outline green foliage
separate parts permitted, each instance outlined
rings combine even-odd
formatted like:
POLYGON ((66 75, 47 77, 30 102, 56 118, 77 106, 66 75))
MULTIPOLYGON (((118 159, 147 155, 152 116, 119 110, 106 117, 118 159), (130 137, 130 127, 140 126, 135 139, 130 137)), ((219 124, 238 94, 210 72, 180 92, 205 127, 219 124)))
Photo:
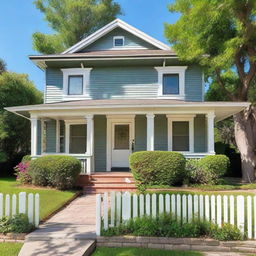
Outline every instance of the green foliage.
POLYGON ((186 177, 189 181, 189 183, 194 184, 207 184, 212 185, 217 184, 222 176, 227 172, 229 168, 230 162, 228 157, 224 155, 214 155, 212 156, 207 156, 199 160, 191 159, 187 160, 186 163, 186 177))
POLYGON ((22 162, 30 162, 32 159, 31 155, 27 155, 23 156, 21 163, 22 162))
POLYGON ((30 162, 28 161, 24 161, 26 162, 20 162, 14 169, 16 177, 17 175, 17 180, 22 184, 31 184, 32 180, 31 176, 28 170, 29 168, 30 162))
POLYGON ((34 49, 44 54, 48 54, 59 53, 75 44, 81 40, 105 25, 115 19, 117 15, 121 14, 121 10, 120 5, 112 0, 75 0, 77 1, 69 0, 35 0, 35 5, 45 16, 45 18, 49 25, 55 32, 55 34, 49 35, 38 32, 33 34, 33 43, 34 49))
POLYGON ((30 224, 28 219, 27 215, 23 214, 18 214, 16 215, 12 216, 14 217, 6 218, 6 217, 0 220, 0 233, 6 234, 7 233, 27 233, 33 230, 34 229, 34 225, 30 224))
POLYGON ((33 83, 28 79, 27 75, 8 72, 4 72, 0 77, 0 153, 5 155, 5 160, 11 162, 19 155, 24 155, 28 153, 30 149, 30 122, 24 118, 18 116, 4 110, 5 107, 25 105, 36 104, 42 102, 42 93, 36 89, 33 83))
POLYGON ((4 60, 0 58, 0 75, 4 72, 6 71, 6 64, 4 60))
POLYGON ((81 171, 81 164, 79 160, 73 157, 69 156, 60 156, 57 155, 53 156, 43 156, 37 159, 33 160, 30 164, 29 168, 29 172, 32 178, 32 184, 40 186, 51 186, 63 190, 73 188, 78 177, 81 171))
POLYGON ((139 218, 131 219, 125 224, 124 223, 116 227, 111 227, 107 230, 102 229, 102 236, 115 236, 126 235, 145 236, 168 237, 177 237, 175 238, 188 237, 194 238, 201 237, 211 237, 220 240, 242 240, 243 236, 239 230, 235 227, 231 225, 223 225, 223 230, 216 225, 209 222, 203 221, 195 220, 190 223, 182 223, 181 220, 177 219, 171 215, 164 214, 154 218, 147 216, 139 218))
POLYGON ((179 153, 175 152, 159 151, 142 151, 133 153, 130 157, 130 167, 136 181, 140 187, 155 185, 173 185, 180 184, 183 180, 185 169, 185 159, 183 155, 179 153))

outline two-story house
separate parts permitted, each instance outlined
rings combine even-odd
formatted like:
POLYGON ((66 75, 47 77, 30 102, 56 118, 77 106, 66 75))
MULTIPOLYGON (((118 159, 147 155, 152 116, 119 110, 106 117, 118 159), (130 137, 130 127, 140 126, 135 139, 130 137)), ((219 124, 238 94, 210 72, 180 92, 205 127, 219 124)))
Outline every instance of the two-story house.
POLYGON ((45 154, 65 154, 75 156, 83 162, 83 173, 102 172, 124 169, 129 167, 129 156, 133 151, 150 150, 179 151, 189 158, 198 158, 208 155, 214 154, 214 122, 219 121, 244 109, 249 104, 244 102, 204 102, 204 75, 201 67, 196 64, 187 64, 180 61, 176 53, 168 46, 120 20, 116 19, 97 31, 60 54, 32 56, 29 57, 38 67, 45 71, 46 80, 44 94, 44 104, 6 108, 7 110, 24 116, 31 120, 31 155, 35 158, 45 154))

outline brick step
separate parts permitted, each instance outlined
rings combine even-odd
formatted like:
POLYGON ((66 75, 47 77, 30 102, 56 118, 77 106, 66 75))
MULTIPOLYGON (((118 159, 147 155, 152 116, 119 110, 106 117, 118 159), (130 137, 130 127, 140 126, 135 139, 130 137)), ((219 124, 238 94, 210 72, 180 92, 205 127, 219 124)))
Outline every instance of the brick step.
POLYGON ((112 182, 112 181, 116 182, 120 182, 127 183, 126 180, 128 179, 133 182, 134 182, 134 178, 133 177, 129 177, 115 178, 95 178, 91 177, 88 182, 112 182))
POLYGON ((83 187, 86 188, 136 188, 135 184, 127 184, 121 183, 123 184, 89 184, 83 187))
POLYGON ((130 180, 130 182, 126 182, 122 180, 123 181, 115 180, 99 180, 95 181, 90 181, 86 184, 88 185, 97 184, 135 184, 135 181, 134 180, 130 180))
POLYGON ((134 188, 112 188, 108 187, 110 188, 96 188, 98 189, 90 188, 85 188, 83 191, 84 194, 91 194, 102 193, 114 191, 119 192, 126 192, 126 191, 130 192, 134 192, 137 190, 134 188))
POLYGON ((94 173, 89 176, 93 179, 104 178, 112 179, 113 178, 133 178, 133 177, 132 173, 128 172, 121 173, 119 172, 115 173, 115 172, 110 173, 109 171, 109 173, 105 172, 106 173, 94 173))

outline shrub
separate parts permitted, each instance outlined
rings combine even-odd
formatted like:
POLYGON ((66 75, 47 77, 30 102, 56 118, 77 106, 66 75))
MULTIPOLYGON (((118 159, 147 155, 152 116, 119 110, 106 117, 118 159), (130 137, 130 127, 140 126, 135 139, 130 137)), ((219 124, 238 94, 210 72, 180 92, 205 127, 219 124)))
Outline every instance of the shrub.
POLYGON ((43 156, 37 159, 32 161, 29 167, 29 171, 31 175, 32 179, 32 184, 40 186, 51 186, 61 190, 73 188, 81 170, 81 164, 79 160, 73 157, 69 156, 64 156, 56 155, 54 156, 43 156))
POLYGON ((17 180, 22 184, 31 184, 32 180, 31 176, 28 170, 29 168, 30 163, 29 161, 27 162, 21 162, 16 166, 14 167, 15 175, 17 176, 17 180))
POLYGON ((149 185, 174 185, 179 184, 182 182, 185 170, 185 159, 183 155, 177 152, 157 151, 142 151, 134 153, 130 156, 130 167, 136 181, 136 182, 142 186, 144 185, 148 186, 149 185))
POLYGON ((29 221, 27 215, 23 214, 19 214, 15 215, 13 217, 7 218, 6 217, 0 220, 0 233, 5 233, 3 234, 10 233, 27 233, 33 230, 34 229, 34 225, 29 223, 29 221))
POLYGON ((23 156, 23 157, 21 161, 22 162, 30 162, 32 159, 31 155, 27 155, 23 156))

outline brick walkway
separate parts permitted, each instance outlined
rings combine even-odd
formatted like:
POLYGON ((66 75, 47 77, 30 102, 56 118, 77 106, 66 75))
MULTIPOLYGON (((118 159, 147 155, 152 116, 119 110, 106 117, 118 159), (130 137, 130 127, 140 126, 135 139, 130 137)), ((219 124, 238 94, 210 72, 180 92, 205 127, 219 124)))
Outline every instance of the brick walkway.
POLYGON ((53 256, 65 255, 68 251, 68 255, 77 256, 82 256, 85 251, 88 247, 94 247, 94 239, 96 238, 95 229, 95 218, 96 212, 95 201, 95 195, 88 195, 86 196, 82 196, 76 199, 65 208, 47 221, 35 231, 31 233, 26 237, 26 241, 19 255, 20 256, 53 256))

